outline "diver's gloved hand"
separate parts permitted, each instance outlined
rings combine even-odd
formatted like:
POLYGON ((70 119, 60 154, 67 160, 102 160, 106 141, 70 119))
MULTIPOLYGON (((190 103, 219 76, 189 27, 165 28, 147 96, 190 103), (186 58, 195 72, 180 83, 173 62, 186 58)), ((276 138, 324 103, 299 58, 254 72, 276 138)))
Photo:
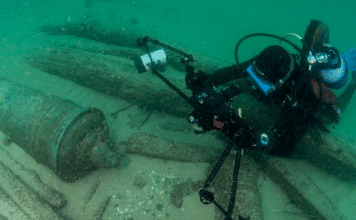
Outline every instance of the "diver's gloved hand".
POLYGON ((208 131, 213 130, 213 117, 207 116, 201 113, 201 112, 194 109, 190 116, 189 116, 187 120, 193 127, 195 133, 198 134, 203 133, 208 131))
POLYGON ((186 83, 186 87, 194 93, 201 91, 205 86, 205 82, 207 78, 208 80, 208 75, 201 71, 197 71, 199 72, 195 73, 193 67, 189 66, 187 66, 187 73, 185 79, 186 83))

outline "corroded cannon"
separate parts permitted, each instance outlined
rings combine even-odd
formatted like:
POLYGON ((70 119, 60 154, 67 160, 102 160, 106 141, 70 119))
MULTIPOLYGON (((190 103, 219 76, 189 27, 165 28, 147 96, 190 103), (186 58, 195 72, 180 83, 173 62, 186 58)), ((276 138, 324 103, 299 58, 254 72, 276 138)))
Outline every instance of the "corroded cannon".
POLYGON ((102 167, 107 168, 117 167, 120 163, 120 156, 111 150, 108 141, 108 129, 104 115, 100 110, 93 108, 81 107, 70 101, 60 99, 54 96, 14 83, 3 80, 0 83, 0 128, 10 139, 10 140, 18 145, 39 163, 47 166, 55 172, 62 180, 71 182, 85 175, 93 169, 102 167))

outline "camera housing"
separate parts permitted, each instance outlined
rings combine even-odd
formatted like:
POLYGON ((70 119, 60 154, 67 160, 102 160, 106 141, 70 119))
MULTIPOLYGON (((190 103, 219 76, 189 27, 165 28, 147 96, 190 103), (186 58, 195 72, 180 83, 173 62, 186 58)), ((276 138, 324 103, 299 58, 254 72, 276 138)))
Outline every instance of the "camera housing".
POLYGON ((159 49, 159 50, 154 51, 149 54, 145 54, 139 57, 138 57, 134 60, 135 66, 139 73, 142 73, 151 71, 153 67, 155 67, 159 68, 164 66, 167 62, 167 57, 165 52, 163 49, 159 49))

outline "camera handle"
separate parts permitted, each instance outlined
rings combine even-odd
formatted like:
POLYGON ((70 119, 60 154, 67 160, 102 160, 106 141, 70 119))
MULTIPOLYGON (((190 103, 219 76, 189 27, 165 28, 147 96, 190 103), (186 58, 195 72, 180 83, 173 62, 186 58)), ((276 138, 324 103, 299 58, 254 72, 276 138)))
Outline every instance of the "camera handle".
MULTIPOLYGON (((236 133, 232 139, 232 141, 226 148, 223 152, 210 175, 209 176, 206 181, 203 188, 199 190, 200 199, 203 204, 207 204, 214 203, 221 212, 226 216, 226 220, 232 220, 231 216, 233 212, 235 201, 237 186, 237 180, 239 171, 242 152, 241 144, 243 140, 242 133, 238 134, 236 133), (226 158, 229 154, 232 148, 236 148, 237 151, 235 161, 233 173, 233 177, 229 205, 227 211, 220 205, 215 201, 213 193, 207 189, 210 185, 226 158), (236 142, 239 136, 239 146, 236 142)), ((148 46, 148 42, 158 45, 184 56, 180 61, 187 66, 187 71, 194 71, 191 66, 188 65, 189 62, 193 62, 194 60, 193 56, 186 53, 177 49, 162 43, 157 40, 151 39, 147 36, 137 40, 138 46, 141 47, 145 47, 152 64, 152 73, 157 76, 173 90, 186 101, 196 110, 202 115, 209 117, 197 104, 177 87, 161 74, 159 72, 156 67, 156 65, 153 61, 148 46)), ((245 220, 240 215, 238 220, 245 220)), ((245 218, 247 220, 250 218, 245 218)))

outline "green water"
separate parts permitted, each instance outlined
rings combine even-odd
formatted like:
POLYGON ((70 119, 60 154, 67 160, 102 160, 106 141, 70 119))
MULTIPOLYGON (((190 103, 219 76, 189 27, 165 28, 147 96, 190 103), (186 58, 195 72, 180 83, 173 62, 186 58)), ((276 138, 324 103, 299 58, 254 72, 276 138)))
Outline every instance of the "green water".
MULTIPOLYGON (((344 53, 348 48, 356 47, 356 1, 317 0, 281 1, 236 1, 228 0, 214 1, 198 1, 186 0, 174 1, 153 0, 149 1, 139 0, 130 1, 120 0, 51 0, 1 0, 0 9, 1 18, 0 27, 0 77, 11 78, 12 70, 22 64, 17 55, 34 51, 51 43, 51 39, 38 32, 39 28, 48 25, 60 25, 80 23, 92 21, 98 22, 102 27, 111 30, 131 31, 143 35, 149 35, 171 45, 179 47, 193 53, 200 53, 220 60, 225 63, 234 64, 234 46, 240 38, 248 34, 259 32, 274 34, 281 36, 292 32, 303 36, 307 26, 313 18, 324 22, 329 26, 331 44, 344 53)), ((356 116, 355 112, 356 104, 356 98, 353 98, 348 108, 342 116, 341 122, 336 128, 334 132, 356 149, 356 116)), ((257 52, 271 41, 262 38, 248 42, 249 47, 242 48, 241 57, 246 59, 257 52)), ((348 219, 356 219, 355 208, 355 201, 349 201, 354 210, 348 210, 348 219)), ((27 79, 18 77, 19 82, 27 79)))

